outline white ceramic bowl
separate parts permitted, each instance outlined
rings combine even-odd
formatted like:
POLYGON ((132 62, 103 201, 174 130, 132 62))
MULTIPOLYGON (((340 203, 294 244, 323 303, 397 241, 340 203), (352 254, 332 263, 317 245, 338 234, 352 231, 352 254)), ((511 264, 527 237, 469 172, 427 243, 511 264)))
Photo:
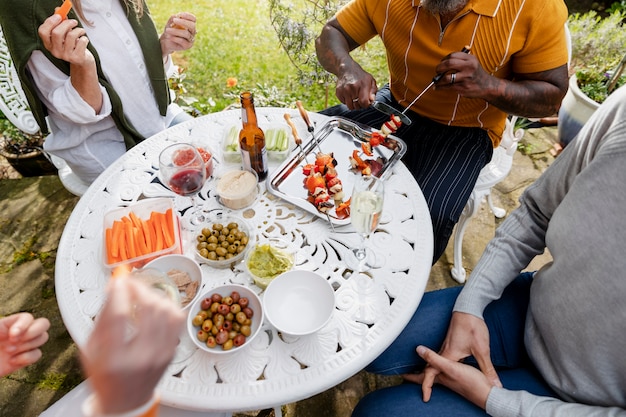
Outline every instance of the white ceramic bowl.
POLYGON ((189 336, 197 347, 207 352, 215 354, 224 354, 238 351, 250 344, 259 332, 264 318, 264 313, 261 302, 258 296, 248 288, 241 285, 230 284, 217 287, 210 290, 206 291, 194 302, 189 311, 187 321, 187 328, 189 336), (202 310, 202 301, 216 293, 223 297, 231 295, 233 291, 237 291, 243 299, 243 297, 248 298, 248 307, 252 310, 253 314, 251 318, 251 331, 250 335, 246 337, 245 343, 240 346, 225 350, 219 345, 212 347, 207 346, 206 342, 199 340, 198 335, 201 327, 194 325, 193 320, 196 315, 202 310))
POLYGON ((264 313, 270 323, 278 330, 284 333, 296 336, 308 335, 321 329, 330 319, 335 307, 335 296, 334 291, 328 280, 316 273, 309 271, 293 270, 282 274, 270 282, 263 296, 264 313))
MULTIPOLYGON (((212 267, 221 269, 228 268, 244 259, 250 247, 253 246, 254 238, 253 230, 246 221, 239 217, 226 213, 221 212, 210 215, 208 220, 203 225, 199 226, 194 234, 194 241, 196 256, 199 262, 204 263, 212 267), (202 243, 199 239, 200 235, 204 235, 206 240, 209 238, 208 233, 214 232, 214 225, 218 224, 226 227, 232 223, 236 223, 240 232, 244 233, 248 241, 245 245, 244 249, 239 252, 235 252, 232 257, 223 259, 209 259, 209 247, 205 253, 201 247, 202 243)), ((235 238, 233 243, 237 246, 241 245, 242 241, 235 238)), ((228 235, 225 235, 227 240, 232 238, 228 235)), ((219 239, 219 234, 215 236, 219 239)))
POLYGON ((201 269, 198 263, 193 259, 184 255, 174 254, 169 255, 164 255, 153 260, 146 264, 144 268, 152 268, 160 271, 166 274, 178 287, 180 294, 181 306, 186 309, 198 298, 202 290, 203 277, 201 269), (179 271, 186 274, 178 274, 174 271, 179 271))

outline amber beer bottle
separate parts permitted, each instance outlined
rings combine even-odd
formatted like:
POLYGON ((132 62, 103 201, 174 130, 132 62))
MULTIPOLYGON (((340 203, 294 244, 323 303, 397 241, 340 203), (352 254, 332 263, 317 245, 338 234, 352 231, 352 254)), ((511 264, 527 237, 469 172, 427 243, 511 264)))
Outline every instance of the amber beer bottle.
POLYGON ((242 111, 242 117, 243 127, 239 135, 239 143, 242 156, 243 168, 253 170, 257 173, 259 180, 263 180, 267 177, 268 171, 267 153, 266 149, 264 132, 258 126, 254 103, 253 94, 249 92, 243 92, 240 96, 242 111))

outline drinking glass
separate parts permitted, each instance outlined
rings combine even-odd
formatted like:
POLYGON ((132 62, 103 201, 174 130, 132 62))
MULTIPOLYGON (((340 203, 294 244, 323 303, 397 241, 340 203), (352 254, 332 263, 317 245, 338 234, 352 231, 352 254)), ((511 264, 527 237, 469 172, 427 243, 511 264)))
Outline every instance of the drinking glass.
POLYGON ((162 150, 159 156, 159 163, 160 177, 167 187, 178 195, 190 197, 192 202, 190 221, 192 225, 198 225, 204 222, 205 218, 200 207, 197 206, 196 197, 198 193, 204 184, 207 178, 207 172, 203 158, 194 145, 184 143, 176 143, 169 146, 162 150))
POLYGON ((384 181, 372 175, 368 176, 359 176, 355 182, 350 203, 350 211, 351 223, 361 238, 359 246, 353 249, 346 262, 354 271, 361 272, 368 270, 376 263, 376 255, 371 249, 367 248, 367 244, 370 234, 377 228, 383 208, 384 192, 384 181))
POLYGON ((143 269, 133 271, 130 275, 131 278, 142 282, 156 291, 161 293, 175 303, 176 305, 181 306, 181 302, 180 293, 176 284, 171 280, 167 274, 156 269, 152 268, 141 268, 143 269))

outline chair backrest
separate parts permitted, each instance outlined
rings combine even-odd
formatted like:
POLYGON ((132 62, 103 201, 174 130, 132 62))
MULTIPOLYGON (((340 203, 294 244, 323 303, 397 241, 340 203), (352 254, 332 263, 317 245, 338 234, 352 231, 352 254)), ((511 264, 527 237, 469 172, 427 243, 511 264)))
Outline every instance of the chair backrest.
POLYGON ((37 133, 40 129, 29 107, 29 104, 23 91, 14 65, 9 52, 1 27, 0 28, 0 109, 7 118, 12 123, 18 128, 26 133, 33 134, 37 133))

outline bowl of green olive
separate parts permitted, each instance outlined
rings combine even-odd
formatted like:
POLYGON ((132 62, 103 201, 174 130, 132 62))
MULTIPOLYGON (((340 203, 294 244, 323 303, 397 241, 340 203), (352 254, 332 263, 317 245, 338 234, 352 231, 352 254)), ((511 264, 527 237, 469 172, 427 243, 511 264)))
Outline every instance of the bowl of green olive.
POLYGON ((243 219, 228 213, 221 213, 217 215, 210 216, 209 220, 200 226, 195 233, 195 251, 199 262, 204 263, 215 268, 228 268, 244 259, 247 252, 253 241, 253 232, 251 228, 243 219))
POLYGON ((249 345, 259 332, 264 319, 264 315, 260 300, 256 293, 247 287, 235 284, 227 284, 209 290, 200 295, 192 305, 189 311, 187 326, 188 334, 196 346, 205 351, 216 354, 221 354, 238 351, 249 345))

